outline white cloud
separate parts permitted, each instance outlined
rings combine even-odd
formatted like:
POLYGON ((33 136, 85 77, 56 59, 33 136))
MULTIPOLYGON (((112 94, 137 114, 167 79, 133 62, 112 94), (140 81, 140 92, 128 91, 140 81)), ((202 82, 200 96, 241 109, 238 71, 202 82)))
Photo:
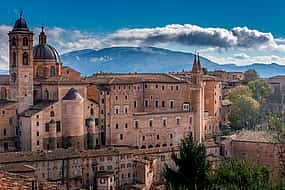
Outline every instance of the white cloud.
MULTIPOLYGON (((48 42, 57 48, 60 53, 64 53, 69 51, 92 48, 93 49, 99 49, 107 47, 122 46, 142 46, 171 47, 172 44, 178 44, 185 47, 198 47, 199 51, 213 61, 220 63, 227 63, 248 64, 254 62, 260 62, 271 63, 269 62, 285 63, 284 58, 279 54, 285 52, 285 38, 279 38, 275 39, 271 33, 267 33, 245 27, 235 27, 229 30, 222 28, 204 28, 196 25, 186 24, 173 24, 162 27, 146 28, 121 29, 109 34, 99 35, 99 34, 77 30, 69 30, 58 27, 49 28, 45 29, 48 36, 48 42), (259 52, 261 55, 255 55, 253 56, 245 53, 244 50, 249 50, 259 52), (234 49, 238 51, 232 54, 224 53, 234 49), (265 52, 273 54, 271 55, 262 55, 265 52)), ((7 69, 8 64, 8 31, 11 30, 11 26, 4 25, 0 25, 0 69, 7 69)), ((38 35, 42 29, 38 28, 34 28, 33 30, 35 34, 35 45, 38 41, 38 35)))
POLYGON ((223 64, 233 63, 239 65, 248 65, 254 63, 262 63, 269 64, 274 63, 285 64, 285 57, 283 57, 275 55, 263 55, 251 56, 241 53, 243 54, 235 54, 231 56, 225 56, 221 57, 215 56, 210 56, 212 55, 206 56, 206 57, 211 60, 218 63, 223 64))

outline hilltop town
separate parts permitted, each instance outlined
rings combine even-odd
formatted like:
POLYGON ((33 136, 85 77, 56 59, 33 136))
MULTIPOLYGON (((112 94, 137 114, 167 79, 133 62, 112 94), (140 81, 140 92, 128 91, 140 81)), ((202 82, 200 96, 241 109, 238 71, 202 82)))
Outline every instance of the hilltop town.
MULTIPOLYGON (((195 142, 206 146, 207 158, 215 163, 227 158, 238 156, 244 159, 255 160, 267 165, 278 174, 282 170, 281 161, 285 160, 285 151, 281 153, 275 148, 282 142, 276 142, 273 134, 262 131, 241 130, 241 132, 224 134, 224 129, 230 126, 229 116, 231 103, 229 96, 231 89, 240 86, 245 77, 243 72, 233 72, 217 71, 205 72, 199 55, 195 55, 191 71, 164 73, 108 73, 100 72, 88 77, 82 77, 79 71, 64 65, 57 50, 48 43, 48 38, 43 27, 39 34, 34 34, 29 28, 25 19, 20 17, 9 34, 9 75, 0 75, 0 189, 11 189, 17 185, 22 189, 93 189, 104 190, 127 189, 161 189, 165 183, 164 170, 165 165, 173 165, 171 154, 178 153, 181 140, 191 134, 195 142), (34 35, 38 35, 38 42, 33 41, 34 35)), ((277 76, 267 80, 274 90, 272 97, 279 97, 283 92, 284 76, 277 76)), ((283 99, 275 103, 274 109, 282 109, 283 99)))

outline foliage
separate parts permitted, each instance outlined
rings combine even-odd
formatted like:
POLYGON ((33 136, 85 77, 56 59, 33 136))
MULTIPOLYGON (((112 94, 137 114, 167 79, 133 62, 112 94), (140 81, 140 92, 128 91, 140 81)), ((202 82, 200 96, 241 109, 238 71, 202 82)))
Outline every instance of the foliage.
POLYGON ((168 189, 187 189, 185 188, 192 189, 201 190, 206 188, 208 184, 208 174, 210 171, 210 166, 208 162, 206 162, 206 147, 202 144, 198 144, 194 142, 191 134, 181 142, 180 147, 180 151, 179 156, 172 154, 172 159, 176 166, 175 170, 167 166, 165 173, 165 178, 167 182, 168 189))
POLYGON ((265 99, 269 97, 272 93, 272 89, 270 85, 264 80, 260 79, 256 80, 255 80, 248 83, 248 87, 249 87, 252 93, 253 98, 259 102, 262 103, 266 100, 265 99))
POLYGON ((240 85, 242 86, 238 86, 232 89, 229 94, 229 99, 232 101, 234 101, 234 99, 240 96, 246 96, 251 97, 252 95, 252 93, 249 87, 244 85, 240 85))
POLYGON ((248 84, 250 81, 254 81, 255 80, 259 78, 257 77, 259 77, 257 73, 254 69, 250 69, 244 72, 244 77, 243 82, 244 84, 248 84))
POLYGON ((259 164, 246 161, 237 159, 229 159, 231 160, 226 160, 221 163, 217 170, 215 174, 211 176, 211 181, 210 179, 212 185, 211 189, 214 190, 226 189, 241 190, 257 190, 261 189, 268 190, 278 189, 280 188, 279 184, 273 183, 271 174, 268 168, 264 166, 259 165, 259 164))
POLYGON ((257 123, 258 115, 258 113, 260 106, 258 102, 252 98, 248 96, 242 95, 236 95, 232 100, 232 104, 230 108, 229 119, 231 123, 231 126, 235 129, 239 129, 246 128, 251 129, 249 128, 254 128, 257 123))
POLYGON ((207 75, 208 73, 208 69, 204 67, 202 68, 203 74, 203 75, 207 75))

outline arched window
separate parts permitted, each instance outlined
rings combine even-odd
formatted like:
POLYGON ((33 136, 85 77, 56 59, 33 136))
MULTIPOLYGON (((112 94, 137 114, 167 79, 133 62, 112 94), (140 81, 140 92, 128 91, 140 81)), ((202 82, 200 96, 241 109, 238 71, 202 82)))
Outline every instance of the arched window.
POLYGON ((14 36, 12 39, 12 44, 11 42, 12 46, 16 46, 16 38, 14 36))
POLYGON ((25 37, 23 39, 23 46, 28 46, 28 39, 29 38, 25 37))
POLYGON ((94 115, 94 109, 92 107, 90 110, 90 115, 94 115))
POLYGON ((51 66, 50 71, 50 76, 55 76, 55 67, 53 66, 51 66))
POLYGON ((13 52, 12 55, 12 67, 16 67, 17 63, 16 65, 17 61, 17 56, 16 52, 13 52))
POLYGON ((50 117, 54 117, 55 113, 54 115, 54 111, 51 111, 50 113, 50 117))
POLYGON ((28 65, 29 64, 28 61, 28 54, 29 53, 25 52, 23 54, 23 65, 28 65))

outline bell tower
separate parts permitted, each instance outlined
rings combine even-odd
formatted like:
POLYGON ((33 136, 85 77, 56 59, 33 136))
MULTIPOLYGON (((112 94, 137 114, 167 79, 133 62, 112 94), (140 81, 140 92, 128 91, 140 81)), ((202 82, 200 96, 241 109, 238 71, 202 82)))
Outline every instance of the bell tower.
POLYGON ((33 103, 33 32, 30 31, 25 20, 22 18, 22 14, 21 12, 20 17, 16 22, 12 30, 8 33, 9 37, 9 64, 10 84, 10 88, 9 99, 17 101, 17 109, 18 113, 19 113, 29 108, 33 103))
POLYGON ((194 134, 193 136, 195 141, 200 143, 204 140, 205 136, 204 127, 204 90, 203 77, 202 66, 201 68, 199 53, 197 56, 196 53, 194 59, 193 63, 192 70, 191 99, 191 103, 193 107, 194 111, 194 116, 193 120, 194 120, 193 124, 194 130, 194 134))

